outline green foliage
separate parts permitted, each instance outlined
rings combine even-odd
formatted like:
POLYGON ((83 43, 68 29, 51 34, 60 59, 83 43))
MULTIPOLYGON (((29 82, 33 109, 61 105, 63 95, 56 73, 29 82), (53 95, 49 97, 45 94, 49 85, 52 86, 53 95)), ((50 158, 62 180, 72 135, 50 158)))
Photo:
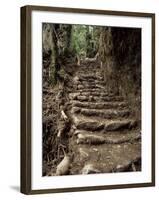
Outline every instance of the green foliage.
POLYGON ((71 49, 72 47, 73 51, 75 51, 76 54, 81 55, 85 53, 86 51, 86 26, 84 25, 73 25, 72 32, 71 49))
POLYGON ((99 46, 99 39, 100 27, 94 26, 87 26, 86 39, 86 47, 87 45, 86 56, 89 57, 94 57, 96 54, 98 50, 99 46))
POLYGON ((72 27, 72 31, 71 46, 72 50, 81 57, 94 57, 97 52, 98 48, 99 32, 99 27, 94 26, 78 25, 73 25, 72 27))

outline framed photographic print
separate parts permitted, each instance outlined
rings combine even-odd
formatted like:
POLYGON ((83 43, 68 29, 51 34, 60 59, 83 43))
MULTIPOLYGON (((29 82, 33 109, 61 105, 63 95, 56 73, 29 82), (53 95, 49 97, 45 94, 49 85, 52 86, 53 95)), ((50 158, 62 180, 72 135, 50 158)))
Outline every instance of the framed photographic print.
POLYGON ((26 6, 21 8, 21 192, 27 194, 93 190, 138 187, 155 186, 155 14, 115 11, 81 9, 33 6, 26 6))

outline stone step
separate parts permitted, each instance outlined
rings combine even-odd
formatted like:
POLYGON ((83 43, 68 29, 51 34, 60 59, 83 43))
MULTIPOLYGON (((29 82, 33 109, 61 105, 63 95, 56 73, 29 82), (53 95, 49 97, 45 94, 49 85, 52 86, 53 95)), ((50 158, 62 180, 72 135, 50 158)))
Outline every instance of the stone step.
POLYGON ((95 66, 91 64, 92 65, 88 64, 87 65, 85 64, 84 64, 79 67, 79 71, 86 70, 90 70, 91 71, 92 70, 97 71, 97 70, 101 71, 101 69, 100 65, 95 65, 95 66))
POLYGON ((113 144, 93 145, 75 144, 73 147, 73 151, 76 155, 73 160, 71 170, 70 168, 71 174, 80 174, 101 173, 119 172, 126 171, 133 171, 132 167, 131 165, 137 163, 141 161, 141 141, 135 141, 131 142, 118 144, 113 144), (84 173, 84 167, 86 170, 86 166, 88 166, 91 165, 91 169, 84 173))
POLYGON ((108 109, 113 108, 111 109, 116 108, 121 109, 126 108, 128 107, 127 103, 123 101, 118 101, 112 102, 114 101, 108 102, 103 102, 97 103, 99 102, 95 103, 97 102, 86 102, 74 101, 70 101, 70 102, 72 105, 72 107, 86 108, 93 109, 108 109))
POLYGON ((90 88, 83 88, 85 89, 80 89, 73 91, 76 92, 82 92, 80 93, 85 92, 98 92, 101 93, 99 92, 103 93, 107 92, 105 87, 104 89, 101 88, 94 88, 88 89, 90 88))
POLYGON ((82 75, 84 76, 79 76, 79 81, 89 81, 87 82, 91 81, 89 82, 96 80, 98 80, 103 81, 103 77, 101 76, 85 75, 86 76, 82 75))
POLYGON ((95 109, 89 109, 76 107, 72 107, 71 113, 74 114, 76 113, 81 114, 85 116, 96 116, 104 118, 109 119, 128 117, 130 115, 130 111, 127 109, 122 110, 112 109, 105 109, 101 110, 95 109))
POLYGON ((96 61, 98 60, 95 60, 91 59, 91 61, 88 57, 88 59, 86 58, 84 59, 83 60, 82 58, 81 63, 86 66, 90 66, 95 67, 93 66, 97 67, 95 66, 99 67, 98 66, 100 67, 100 63, 96 61))
POLYGON ((105 86, 103 86, 98 84, 92 85, 86 84, 88 85, 83 85, 79 84, 78 86, 77 84, 77 90, 86 89, 84 88, 91 89, 95 89, 93 88, 100 89, 105 89, 105 86))
POLYGON ((99 69, 95 69, 94 67, 94 69, 90 67, 87 67, 85 70, 81 69, 80 68, 77 72, 76 70, 76 74, 85 75, 86 75, 86 71, 88 76, 89 75, 100 74, 101 74, 101 70, 99 69))
POLYGON ((79 93, 83 96, 97 96, 104 97, 111 96, 109 97, 115 96, 113 93, 109 93, 111 94, 104 92, 100 92, 92 91, 94 92, 88 91, 90 92, 81 92, 79 93))
POLYGON ((118 101, 123 101, 123 97, 119 96, 109 97, 104 97, 92 96, 88 96, 80 95, 76 97, 76 100, 78 100, 82 102, 84 101, 93 102, 103 102, 118 101))
POLYGON ((130 132, 126 134, 119 133, 113 134, 96 134, 93 132, 84 131, 80 130, 81 131, 77 130, 74 132, 76 132, 75 135, 77 135, 77 144, 91 144, 96 145, 105 144, 121 144, 121 143, 137 141, 137 140, 141 139, 141 135, 139 131, 137 132, 130 132))
POLYGON ((141 136, 141 132, 139 128, 135 129, 129 130, 124 129, 126 130, 112 131, 107 131, 103 130, 99 131, 91 131, 80 129, 75 129, 73 135, 77 136, 79 134, 92 134, 100 136, 103 136, 110 139, 117 139, 115 138, 122 139, 126 139, 127 137, 131 137, 137 134, 140 134, 141 136))
POLYGON ((94 80, 89 79, 87 80, 80 81, 79 79, 78 83, 81 84, 99 84, 104 85, 107 83, 103 82, 105 81, 99 80, 94 79, 94 80))
POLYGON ((116 95, 109 93, 111 94, 109 94, 105 92, 100 92, 102 93, 98 92, 93 92, 95 91, 91 92, 70 92, 69 94, 69 98, 70 100, 74 100, 78 99, 78 96, 83 96, 90 97, 88 96, 100 97, 98 98, 103 97, 101 98, 105 97, 107 98, 108 97, 113 97, 116 95))
POLYGON ((86 79, 85 77, 84 79, 80 77, 77 75, 73 78, 73 82, 76 83, 100 83, 104 84, 105 83, 101 78, 101 80, 93 78, 89 79, 91 78, 87 79, 89 78, 86 79))
POLYGON ((135 120, 131 119, 112 120, 109 120, 98 117, 89 117, 72 114, 72 119, 77 129, 80 129, 92 131, 100 130, 111 131, 117 131, 127 129, 127 130, 131 130, 131 129, 136 127, 137 126, 137 122, 135 120))
POLYGON ((73 84, 75 85, 79 86, 77 85, 88 86, 95 86, 97 84, 94 82, 90 81, 86 82, 88 81, 77 81, 73 84))
POLYGON ((97 71, 93 70, 95 71, 91 70, 86 70, 82 71, 79 71, 75 74, 82 77, 87 77, 87 78, 91 77, 92 78, 93 77, 94 78, 99 76, 102 77, 101 71, 97 71))
POLYGON ((79 86, 89 87, 87 88, 91 87, 92 88, 98 86, 96 87, 103 88, 104 87, 105 89, 106 85, 101 81, 102 82, 98 81, 100 82, 94 82, 90 81, 92 82, 88 81, 89 82, 85 81, 80 82, 82 81, 77 81, 79 82, 75 82, 74 85, 78 87, 79 86))

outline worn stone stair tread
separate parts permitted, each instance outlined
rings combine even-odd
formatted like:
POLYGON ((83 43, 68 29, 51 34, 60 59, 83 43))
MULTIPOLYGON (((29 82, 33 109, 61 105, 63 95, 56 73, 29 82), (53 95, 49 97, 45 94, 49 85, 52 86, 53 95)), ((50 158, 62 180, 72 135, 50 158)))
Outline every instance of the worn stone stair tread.
POLYGON ((101 77, 100 79, 98 78, 99 79, 91 78, 86 78, 78 77, 78 82, 82 83, 83 82, 88 82, 86 83, 90 82, 94 82, 92 83, 96 82, 99 83, 97 82, 102 83, 100 82, 104 83, 104 81, 101 77))
POLYGON ((82 173, 82 170, 85 165, 90 164, 94 165, 96 170, 98 170, 102 173, 106 173, 118 171, 123 171, 128 167, 129 167, 131 163, 135 162, 141 159, 141 143, 140 141, 136 141, 132 143, 113 144, 93 145, 88 145, 78 144, 74 146, 74 151, 76 154, 76 156, 72 164, 71 172, 72 174, 76 174, 80 172, 82 173), (83 163, 83 166, 80 164, 83 163))
POLYGON ((107 102, 85 102, 75 101, 71 101, 72 106, 75 107, 83 108, 96 109, 101 109, 116 108, 124 108, 128 106, 126 102, 124 101, 117 101, 113 102, 115 101, 107 102))
POLYGON ((95 80, 91 79, 83 80, 79 80, 79 77, 76 77, 74 80, 73 78, 74 84, 82 84, 83 85, 88 84, 93 85, 94 84, 98 84, 105 85, 106 84, 103 80, 99 80, 93 79, 95 80))
POLYGON ((101 109, 103 110, 93 109, 82 108, 76 107, 72 107, 71 113, 79 113, 85 116, 96 116, 108 119, 109 119, 113 118, 111 119, 117 118, 128 117, 130 113, 131 112, 127 109, 117 110, 119 109, 101 109))
POLYGON ((136 126, 136 121, 133 119, 125 119, 111 120, 95 117, 93 118, 92 116, 91 118, 89 117, 77 115, 73 115, 72 118, 73 121, 75 125, 78 129, 92 130, 93 131, 97 130, 101 130, 103 129, 107 131, 112 131, 124 129, 130 129, 136 126))
POLYGON ((81 86, 83 86, 85 88, 91 88, 89 89, 96 88, 103 88, 104 89, 105 88, 104 84, 100 83, 90 82, 81 82, 83 83, 78 82, 80 83, 76 83, 74 84, 78 86, 76 87, 81 86))
POLYGON ((103 134, 102 135, 91 133, 85 132, 81 133, 83 132, 77 134, 77 144, 92 144, 96 145, 105 144, 119 144, 127 142, 133 142, 141 139, 141 135, 140 132, 134 132, 130 134, 125 134, 121 136, 121 133, 119 136, 119 134, 117 135, 116 133, 116 137, 111 136, 113 135, 103 134))
POLYGON ((87 79, 89 80, 84 80, 80 81, 80 80, 77 82, 75 83, 80 84, 84 84, 82 85, 87 84, 98 84, 105 85, 105 82, 101 80, 98 80, 94 79, 94 81, 92 80, 87 79))
POLYGON ((80 67, 78 73, 83 73, 84 70, 90 72, 88 73, 96 72, 100 71, 100 63, 98 67, 96 64, 96 67, 93 67, 89 65, 88 66, 82 65, 84 66, 80 67))
POLYGON ((88 91, 90 92, 86 91, 87 92, 83 91, 77 91, 75 92, 70 92, 69 95, 70 99, 76 99, 76 97, 80 95, 85 96, 95 96, 100 97, 98 96, 103 97, 114 97, 115 95, 116 94, 110 93, 111 94, 104 92, 97 91, 99 92, 93 91, 88 91))
POLYGON ((107 138, 111 140, 119 139, 120 140, 125 139, 123 140, 133 138, 139 135, 141 136, 141 132, 140 129, 131 130, 127 131, 129 130, 116 131, 112 132, 114 131, 103 131, 105 130, 99 131, 89 131, 81 129, 77 129, 74 131, 74 135, 77 136, 78 134, 87 135, 94 135, 106 138, 107 140, 107 138))
POLYGON ((90 102, 94 101, 92 102, 96 101, 100 102, 103 101, 105 102, 110 101, 108 102, 113 101, 123 101, 124 100, 123 97, 119 96, 109 97, 110 96, 106 97, 103 97, 89 96, 80 95, 76 97, 77 100, 82 101, 90 101, 90 102))
POLYGON ((100 80, 103 81, 103 77, 93 75, 91 76, 87 75, 89 76, 86 75, 84 76, 79 76, 79 80, 82 81, 94 81, 96 78, 96 80, 100 80))
POLYGON ((90 82, 86 81, 80 82, 81 81, 74 83, 74 85, 78 85, 76 86, 81 85, 83 85, 81 86, 87 87, 91 86, 91 88, 96 87, 94 86, 99 85, 103 86, 104 85, 100 83, 90 82))
POLYGON ((104 89, 105 89, 105 87, 101 85, 96 85, 98 84, 94 85, 88 85, 90 84, 85 85, 79 84, 81 85, 77 85, 77 90, 86 89, 101 89, 99 88, 104 89))
POLYGON ((78 90, 75 92, 70 92, 69 95, 70 99, 76 99, 78 95, 79 97, 80 95, 83 96, 88 96, 103 97, 115 97, 115 94, 111 93, 97 91, 93 91, 89 90, 91 91, 85 91, 87 92, 80 90, 79 92, 78 90))
POLYGON ((123 139, 127 138, 132 137, 135 135, 139 135, 137 134, 141 135, 141 132, 139 128, 137 128, 133 130, 128 130, 116 131, 112 132, 114 131, 104 131, 106 130, 98 131, 89 131, 81 129, 77 129, 74 131, 74 135, 83 134, 92 134, 100 136, 103 136, 107 138, 113 139, 120 138, 118 139, 123 139))
POLYGON ((98 76, 99 72, 95 73, 96 72, 92 73, 86 73, 88 74, 84 73, 78 73, 78 76, 82 78, 96 78, 101 77, 103 76, 99 75, 98 76))
POLYGON ((80 71, 78 71, 78 76, 87 77, 87 78, 91 76, 94 76, 94 75, 100 75, 101 76, 101 74, 99 70, 91 70, 91 68, 87 68, 86 72, 87 71, 87 74, 83 71, 80 72, 80 71), (90 70, 91 70, 91 71, 90 70))
POLYGON ((106 92, 106 89, 98 88, 90 88, 92 89, 88 88, 82 88, 84 89, 79 89, 77 90, 76 88, 75 92, 106 92))
POLYGON ((87 96, 96 96, 105 97, 109 97, 107 96, 111 97, 115 96, 115 95, 111 93, 110 95, 110 93, 102 92, 96 92, 92 91, 86 92, 84 91, 79 93, 82 95, 87 96))

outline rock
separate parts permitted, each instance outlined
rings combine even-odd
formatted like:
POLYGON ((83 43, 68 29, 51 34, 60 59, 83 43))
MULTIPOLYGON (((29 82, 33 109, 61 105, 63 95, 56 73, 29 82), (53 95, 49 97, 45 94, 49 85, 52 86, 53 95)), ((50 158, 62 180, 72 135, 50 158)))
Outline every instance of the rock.
POLYGON ((79 77, 77 76, 76 75, 73 79, 73 80, 76 84, 79 80, 79 77))
POLYGON ((77 134, 84 132, 82 131, 77 129, 76 131, 75 129, 74 135, 79 135, 77 134))
POLYGON ((133 160, 128 160, 121 164, 119 164, 115 167, 114 172, 122 172, 127 171, 131 166, 133 169, 133 171, 136 171, 135 164, 136 163, 140 161, 141 161, 141 157, 137 157, 133 160))
POLYGON ((105 92, 105 90, 98 88, 82 88, 84 89, 79 89, 78 92, 105 92))
POLYGON ((105 89, 105 87, 99 84, 96 84, 96 87, 99 88, 105 89))
POLYGON ((82 160, 83 159, 88 157, 89 155, 86 151, 85 152, 83 148, 79 148, 80 159, 82 160))
POLYGON ((104 137, 91 134, 85 134, 79 133, 77 136, 78 140, 77 138, 77 144, 96 144, 94 145, 99 144, 103 144, 105 142, 105 138, 104 137))
POLYGON ((71 113, 75 114, 73 113, 79 113, 80 112, 80 108, 78 107, 73 107, 72 106, 71 113))
POLYGON ((77 100, 84 101, 88 100, 88 98, 89 97, 85 96, 79 95, 81 96, 77 96, 77 100))
POLYGON ((102 101, 106 102, 109 101, 107 102, 114 101, 123 101, 123 97, 118 96, 110 97, 109 96, 105 97, 98 97, 94 96, 94 101, 102 101))
POLYGON ((126 171, 129 167, 131 163, 132 162, 129 162, 119 165, 118 164, 114 170, 114 172, 122 172, 126 171))
POLYGON ((78 85, 77 88, 79 89, 83 89, 85 87, 82 85, 78 85))
MULTIPOLYGON (((91 101, 101 102, 105 102, 118 101, 123 101, 123 97, 117 96, 112 97, 112 96, 103 97, 101 96, 92 96, 91 101)), ((86 95, 88 96, 80 95, 78 97, 77 95, 77 100, 82 101, 90 101, 90 96, 86 95)))
POLYGON ((76 127, 79 129, 90 130, 91 131, 100 130, 104 128, 104 124, 100 123, 101 122, 89 121, 91 122, 80 121, 77 125, 76 123, 76 127))
POLYGON ((123 121, 113 122, 112 120, 112 122, 106 125, 105 126, 105 130, 108 131, 115 131, 119 130, 128 129, 130 128, 131 121, 123 121))
POLYGON ((136 120, 134 120, 130 122, 129 128, 132 129, 130 128, 135 128, 138 124, 136 120))
POLYGON ((97 173, 101 173, 100 170, 96 169, 94 165, 92 164, 87 164, 83 167, 82 172, 82 174, 90 174, 97 173))
POLYGON ((88 96, 90 95, 95 96, 96 96, 100 97, 98 96, 103 97, 113 96, 113 94, 109 94, 106 92, 92 91, 84 91, 82 92, 81 90, 81 95, 88 96))
POLYGON ((64 175, 68 174, 69 170, 70 162, 71 160, 69 156, 67 155, 65 155, 65 156, 62 161, 61 161, 57 167, 56 172, 57 177, 59 175, 64 175))
POLYGON ((80 95, 80 93, 78 92, 74 93, 70 93, 69 95, 69 99, 71 100, 74 100, 78 98, 76 97, 80 95))
POLYGON ((123 102, 103 102, 97 103, 99 102, 95 103, 97 102, 83 102, 77 101, 75 102, 76 101, 72 102, 72 105, 75 106, 83 108, 92 109, 106 109, 113 108, 111 109, 116 108, 120 109, 123 108, 127 106, 127 103, 123 102))
POLYGON ((105 118, 109 118, 108 119, 110 118, 125 117, 129 115, 129 110, 105 110, 89 109, 82 109, 81 108, 80 113, 87 116, 97 116, 105 118))

